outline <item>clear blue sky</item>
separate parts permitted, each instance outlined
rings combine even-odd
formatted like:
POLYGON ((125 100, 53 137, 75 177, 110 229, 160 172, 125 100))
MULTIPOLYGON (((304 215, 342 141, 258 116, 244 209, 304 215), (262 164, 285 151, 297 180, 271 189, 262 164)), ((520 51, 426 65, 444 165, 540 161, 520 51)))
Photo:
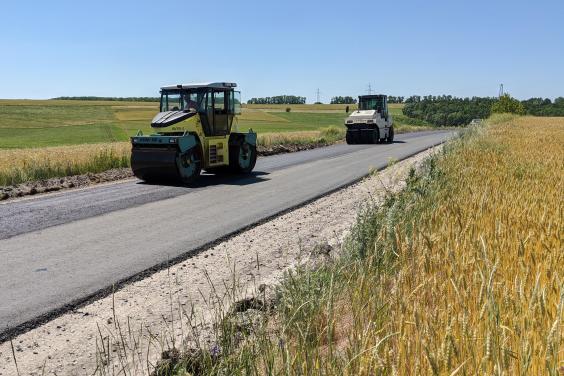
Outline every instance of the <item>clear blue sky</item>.
POLYGON ((161 85, 181 82, 230 80, 238 83, 244 98, 285 94, 305 95, 311 103, 318 87, 325 102, 335 95, 357 95, 365 93, 369 82, 377 92, 395 95, 450 94, 460 96, 496 96, 499 83, 504 83, 507 91, 519 98, 564 96, 564 1, 451 0, 431 1, 275 1, 178 1, 104 1, 10 1, 2 2, 0 16, 0 98, 43 98, 78 95, 114 96, 156 96, 161 85))

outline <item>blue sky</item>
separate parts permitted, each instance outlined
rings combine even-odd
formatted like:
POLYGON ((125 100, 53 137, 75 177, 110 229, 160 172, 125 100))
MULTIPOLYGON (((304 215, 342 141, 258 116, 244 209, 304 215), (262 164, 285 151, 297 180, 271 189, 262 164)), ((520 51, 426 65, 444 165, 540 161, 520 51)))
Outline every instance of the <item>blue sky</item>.
POLYGON ((491 0, 459 1, 306 1, 180 1, 176 0, 154 1, 6 1, 0 5, 0 98, 43 98, 78 95, 114 96, 156 96, 161 85, 181 82, 230 80, 238 83, 244 98, 285 94, 306 96, 312 102, 318 87, 325 102, 335 95, 358 95, 366 92, 368 83, 378 92, 394 95, 450 94, 460 96, 497 96, 499 83, 504 83, 507 91, 519 98, 564 96, 564 2, 560 0, 522 1, 491 0))

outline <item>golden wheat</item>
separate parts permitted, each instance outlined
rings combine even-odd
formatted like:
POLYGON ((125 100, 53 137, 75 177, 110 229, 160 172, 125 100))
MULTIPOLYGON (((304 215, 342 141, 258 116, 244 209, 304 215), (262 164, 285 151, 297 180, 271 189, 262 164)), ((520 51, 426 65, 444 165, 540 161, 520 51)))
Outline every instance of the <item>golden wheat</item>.
POLYGON ((90 159, 92 155, 98 154, 99 152, 111 150, 117 154, 129 154, 131 150, 131 144, 128 142, 120 142, 116 143, 86 144, 79 145, 24 149, 0 149, 0 170, 12 167, 21 167, 27 164, 41 163, 48 161, 55 163, 65 163, 72 161, 79 163, 84 162, 90 159))
POLYGON ((564 119, 523 117, 492 126, 470 142, 439 162, 439 169, 446 174, 448 185, 437 192, 434 202, 412 224, 417 229, 410 238, 401 224, 395 227, 399 269, 393 276, 383 282, 389 288, 383 289, 380 298, 388 303, 388 319, 383 332, 368 337, 365 347, 369 348, 382 338, 390 336, 376 351, 363 353, 360 368, 363 372, 383 367, 404 374, 469 374, 524 375, 557 374, 563 365, 564 250, 562 246, 562 228, 564 175, 564 119))
POLYGON ((14 184, 44 178, 59 176, 64 176, 76 173, 91 172, 99 172, 111 167, 125 167, 131 151, 131 143, 123 142, 115 143, 87 144, 72 146, 66 146, 24 149, 0 149, 0 186, 14 184))
POLYGON ((262 133, 258 135, 258 141, 259 145, 268 146, 276 144, 297 143, 303 143, 311 141, 320 137, 321 135, 321 131, 298 131, 294 132, 272 133, 262 133))

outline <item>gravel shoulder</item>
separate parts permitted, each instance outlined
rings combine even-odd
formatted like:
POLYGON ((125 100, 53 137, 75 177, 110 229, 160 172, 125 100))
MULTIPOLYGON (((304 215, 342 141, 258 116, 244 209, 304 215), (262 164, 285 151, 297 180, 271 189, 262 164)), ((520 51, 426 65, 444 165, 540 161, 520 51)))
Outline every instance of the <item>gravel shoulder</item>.
MULTIPOLYGON (((126 286, 109 296, 77 309, 13 339, 13 347, 21 375, 91 375, 98 365, 118 370, 125 366, 129 370, 127 374, 147 374, 147 362, 154 365, 164 349, 172 344, 209 338, 219 304, 234 300, 232 287, 236 285, 237 299, 254 295, 261 285, 275 285, 288 270, 302 263, 309 263, 322 256, 312 251, 322 244, 329 244, 331 252, 337 253, 355 220, 359 208, 369 200, 381 201, 387 191, 396 191, 402 188, 408 172, 412 167, 416 167, 431 153, 435 152, 439 146, 397 163, 353 185, 323 197, 304 206, 249 229, 164 270, 126 286), (189 330, 188 317, 198 329, 197 333, 189 330)), ((10 342, 0 343, 0 375, 15 375, 16 371, 10 342)))

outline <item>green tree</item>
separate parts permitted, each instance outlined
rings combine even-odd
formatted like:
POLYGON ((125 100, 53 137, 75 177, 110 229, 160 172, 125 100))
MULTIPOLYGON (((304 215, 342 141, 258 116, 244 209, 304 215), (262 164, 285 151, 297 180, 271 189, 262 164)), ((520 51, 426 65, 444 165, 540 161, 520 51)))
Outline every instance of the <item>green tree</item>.
POLYGON ((413 96, 408 98, 404 101, 403 114, 411 118, 423 120, 438 126, 461 126, 470 123, 472 119, 489 117, 492 104, 497 100, 493 98, 481 98, 477 97, 467 98, 459 98, 449 95, 433 96, 429 95, 424 97, 418 96, 413 96))
POLYGON ((357 100, 350 96, 337 96, 332 98, 330 103, 333 104, 356 104, 357 100))
POLYGON ((307 98, 293 95, 281 95, 279 96, 260 98, 252 98, 246 102, 248 104, 305 104, 307 98))
POLYGON ((524 115, 526 111, 522 103, 518 99, 512 98, 509 94, 505 94, 500 97, 497 101, 492 104, 491 111, 493 113, 511 113, 520 115, 524 115))

